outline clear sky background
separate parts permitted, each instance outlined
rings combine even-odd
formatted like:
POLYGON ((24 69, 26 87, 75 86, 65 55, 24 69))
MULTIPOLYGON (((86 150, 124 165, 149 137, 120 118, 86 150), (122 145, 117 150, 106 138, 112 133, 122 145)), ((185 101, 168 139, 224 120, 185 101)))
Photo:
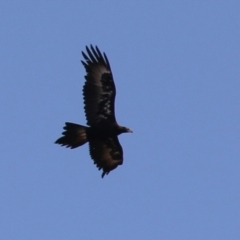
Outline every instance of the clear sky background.
POLYGON ((0 239, 7 240, 75 240, 79 239, 90 240, 162 239, 167 240, 235 240, 240 239, 240 44, 240 1, 225 1, 172 1, 112 1, 4 1, 0 1, 0 100, 1 152, 0 169, 0 239), (65 121, 85 124, 82 95, 85 71, 81 63, 81 52, 88 44, 95 44, 108 55, 117 88, 116 115, 119 123, 132 129, 134 134, 124 134, 119 137, 124 150, 124 164, 113 171, 103 179, 90 158, 87 144, 75 150, 68 150, 53 143, 60 136, 65 121))

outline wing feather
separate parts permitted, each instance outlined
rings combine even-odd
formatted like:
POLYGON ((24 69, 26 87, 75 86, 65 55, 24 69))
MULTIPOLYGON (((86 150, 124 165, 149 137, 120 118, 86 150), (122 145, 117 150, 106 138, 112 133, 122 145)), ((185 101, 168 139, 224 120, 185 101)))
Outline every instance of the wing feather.
POLYGON ((84 66, 87 73, 85 77, 86 80, 83 88, 84 102, 85 106, 84 108, 88 126, 93 126, 98 124, 102 121, 112 122, 116 122, 115 116, 114 105, 115 100, 116 90, 110 66, 107 56, 102 54, 98 48, 91 45, 90 48, 86 47, 86 53, 82 52, 83 58, 86 60, 81 62, 84 66))
POLYGON ((103 170, 102 176, 103 178, 105 174, 107 174, 112 170, 123 163, 123 151, 121 146, 117 137, 113 137, 105 140, 95 139, 89 142, 89 146, 91 158, 94 160, 94 164, 98 167, 99 170, 103 170))

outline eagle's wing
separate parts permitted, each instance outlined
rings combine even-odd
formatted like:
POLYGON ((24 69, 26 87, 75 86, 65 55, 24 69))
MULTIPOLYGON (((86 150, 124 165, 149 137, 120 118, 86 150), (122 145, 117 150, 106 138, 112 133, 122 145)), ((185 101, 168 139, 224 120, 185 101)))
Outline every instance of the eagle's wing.
POLYGON ((103 121, 106 122, 116 122, 114 108, 114 104, 116 92, 115 86, 109 62, 104 52, 103 56, 96 45, 96 49, 91 45, 90 49, 86 47, 87 54, 81 52, 85 60, 86 61, 82 61, 87 73, 85 77, 86 81, 84 85, 83 90, 85 109, 85 113, 88 125, 93 126, 103 121))
POLYGON ((123 163, 123 151, 117 137, 112 137, 104 140, 96 139, 89 141, 90 154, 92 159, 94 160, 94 165, 95 163, 99 170, 103 169, 102 178, 106 174, 107 174, 112 170, 123 163))

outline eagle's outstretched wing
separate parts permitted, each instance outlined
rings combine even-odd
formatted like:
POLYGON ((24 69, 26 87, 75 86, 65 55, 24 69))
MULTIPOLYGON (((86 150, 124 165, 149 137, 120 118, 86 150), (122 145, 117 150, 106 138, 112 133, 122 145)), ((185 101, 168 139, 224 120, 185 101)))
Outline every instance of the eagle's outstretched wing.
POLYGON ((103 140, 95 139, 90 141, 89 143, 90 153, 91 157, 94 161, 99 170, 103 170, 102 176, 103 178, 105 174, 107 174, 112 170, 123 163, 123 151, 121 146, 118 140, 117 136, 115 137, 110 138, 103 140))
POLYGON ((88 125, 93 126, 97 125, 102 122, 116 123, 114 108, 114 104, 116 92, 115 86, 109 62, 105 53, 102 54, 96 45, 95 49, 91 44, 90 50, 87 46, 86 48, 87 54, 81 52, 85 60, 86 61, 82 61, 87 73, 85 77, 86 81, 84 85, 83 90, 85 109, 85 113, 88 125))

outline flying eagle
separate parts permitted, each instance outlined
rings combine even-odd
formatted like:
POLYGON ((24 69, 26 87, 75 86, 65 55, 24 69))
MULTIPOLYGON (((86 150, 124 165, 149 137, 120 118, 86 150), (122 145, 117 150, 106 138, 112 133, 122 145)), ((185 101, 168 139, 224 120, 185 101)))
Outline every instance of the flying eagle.
POLYGON ((103 171, 102 174, 102 178, 112 170, 123 163, 123 151, 118 139, 118 134, 132 132, 131 130, 125 127, 118 125, 115 116, 114 104, 116 92, 116 90, 110 65, 107 57, 105 53, 102 54, 99 50, 97 46, 95 48, 91 45, 89 49, 86 45, 86 53, 82 52, 83 57, 85 61, 81 61, 86 70, 85 83, 83 87, 84 108, 88 126, 84 126, 73 123, 66 122, 64 128, 63 136, 57 139, 55 143, 72 149, 81 146, 87 142, 89 142, 89 147, 90 155, 98 169, 103 171))

